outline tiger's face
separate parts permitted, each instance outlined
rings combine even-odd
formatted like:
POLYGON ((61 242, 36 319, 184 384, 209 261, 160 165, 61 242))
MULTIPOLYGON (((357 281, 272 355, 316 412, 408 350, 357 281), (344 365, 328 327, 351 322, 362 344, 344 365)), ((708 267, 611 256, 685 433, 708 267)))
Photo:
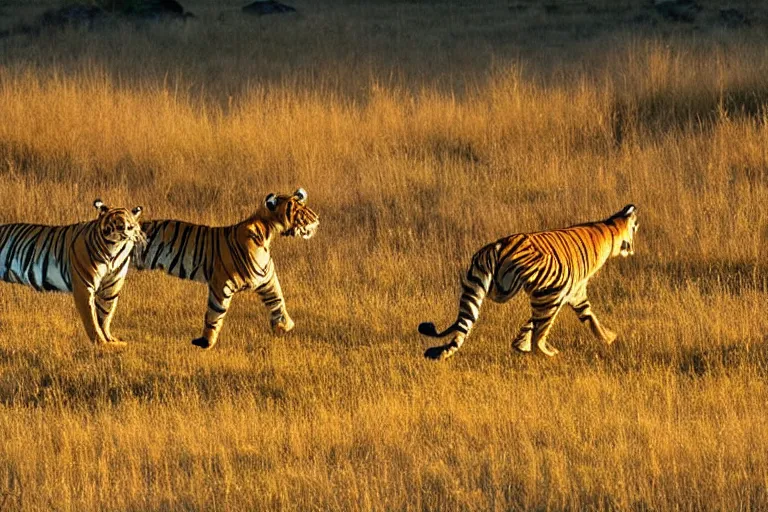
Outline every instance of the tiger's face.
POLYGON ((319 225, 319 216, 306 205, 307 193, 303 188, 299 188, 291 196, 270 194, 265 198, 265 207, 274 224, 280 227, 282 236, 297 236, 306 239, 311 238, 315 233, 319 225))
POLYGON ((639 226, 637 218, 637 212, 635 206, 630 204, 626 206, 619 212, 612 217, 614 224, 619 229, 618 238, 614 244, 614 255, 619 255, 626 257, 634 254, 634 238, 639 226))
POLYGON ((138 206, 132 210, 121 208, 110 208, 101 201, 97 199, 94 203, 99 212, 99 216, 97 220, 99 232, 105 241, 110 244, 121 244, 130 241, 138 245, 144 244, 145 239, 138 220, 143 208, 138 206))

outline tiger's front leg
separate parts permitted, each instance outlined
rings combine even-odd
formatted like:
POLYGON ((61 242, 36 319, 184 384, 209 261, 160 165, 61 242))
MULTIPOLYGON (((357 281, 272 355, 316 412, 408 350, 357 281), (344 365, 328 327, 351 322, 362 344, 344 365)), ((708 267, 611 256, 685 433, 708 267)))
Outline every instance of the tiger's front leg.
POLYGON ((231 303, 233 292, 226 287, 217 288, 209 285, 208 304, 208 308, 205 317, 205 322, 202 336, 193 340, 192 344, 204 349, 209 349, 215 345, 225 317, 231 303))
POLYGON ((518 334, 513 342, 513 347, 519 351, 524 352, 530 352, 532 349, 532 336, 534 325, 533 317, 520 329, 518 334))
POLYGON ((99 324, 97 312, 95 305, 95 296, 92 288, 80 279, 73 276, 72 289, 76 308, 80 316, 89 339, 94 343, 107 343, 107 340, 99 324))
POLYGON ((284 299, 279 281, 275 272, 273 272, 270 279, 255 289, 265 307, 270 311, 270 324, 272 329, 275 334, 280 335, 284 334, 292 330, 295 325, 287 312, 284 299))
POLYGON ((558 300, 553 301, 551 297, 546 296, 537 298, 535 292, 531 300, 533 312, 532 318, 533 324, 532 340, 541 352, 550 357, 556 355, 559 351, 547 343, 547 337, 555 318, 562 307, 562 303, 558 300))
POLYGON ((124 275, 117 275, 110 279, 106 279, 102 281, 101 286, 95 295, 94 301, 97 317, 97 321, 108 343, 113 346, 123 346, 127 344, 111 334, 111 323, 115 313, 119 295, 124 283, 124 275))
POLYGON ((580 321, 588 326, 595 337, 610 345, 615 340, 617 335, 612 331, 604 327, 598 320, 592 311, 591 306, 587 297, 586 289, 582 289, 571 302, 571 306, 577 315, 580 321))

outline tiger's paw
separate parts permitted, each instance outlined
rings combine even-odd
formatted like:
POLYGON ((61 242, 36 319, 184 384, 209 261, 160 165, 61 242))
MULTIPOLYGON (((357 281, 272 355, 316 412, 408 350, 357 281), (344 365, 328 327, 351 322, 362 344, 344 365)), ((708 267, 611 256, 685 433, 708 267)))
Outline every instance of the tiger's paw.
POLYGON ((438 337, 438 334, 434 324, 430 322, 423 322, 418 325, 418 331, 420 334, 432 337, 438 337))
POLYGON ((454 340, 448 344, 429 348, 425 351, 424 356, 425 358, 433 360, 444 360, 450 357, 457 351, 459 347, 458 343, 454 340))
POLYGON ((272 325, 272 329, 275 334, 279 336, 283 335, 289 332, 295 328, 295 324, 291 318, 286 315, 277 322, 272 325))
POLYGON ((193 345, 205 350, 209 349, 213 347, 214 343, 211 343, 207 338, 203 337, 202 337, 197 338, 192 340, 192 345, 193 345))
POLYGON ((513 342, 513 347, 518 351, 526 353, 531 352, 532 348, 532 334, 530 330, 525 332, 520 332, 513 342))
POLYGON ((537 346, 539 350, 540 351, 545 355, 549 357, 553 357, 559 353, 559 350, 553 347, 546 343, 539 343, 537 346))
POLYGON ((616 339, 618 335, 614 332, 607 329, 604 329, 604 333, 603 340, 607 345, 611 345, 616 339))

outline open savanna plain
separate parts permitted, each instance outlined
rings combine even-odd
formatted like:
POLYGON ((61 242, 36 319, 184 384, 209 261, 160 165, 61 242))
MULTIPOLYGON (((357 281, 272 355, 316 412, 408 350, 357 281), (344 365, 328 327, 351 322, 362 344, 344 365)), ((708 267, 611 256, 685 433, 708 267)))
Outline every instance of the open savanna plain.
MULTIPOLYGON (((256 210, 267 194, 305 188, 322 224, 312 240, 278 238, 272 251, 296 330, 283 337, 272 336, 266 311, 253 292, 236 295, 217 346, 206 353, 189 344, 202 328, 207 288, 155 272, 129 273, 112 330, 130 344, 119 351, 90 346, 70 296, 0 283, 0 511, 204 510, 755 510, 768 508, 768 315, 768 231, 768 50, 763 13, 752 8, 752 26, 735 29, 717 24, 717 4, 705 2, 694 24, 666 22, 645 3, 594 1, 542 5, 535 2, 298 2, 299 15, 242 19, 237 2, 188 2, 197 18, 181 24, 120 24, 13 36, 0 40, 0 222, 68 223, 94 218, 93 199, 120 206, 143 205, 145 218, 179 218, 212 225, 232 224, 256 210), (637 206, 640 222, 634 258, 610 260, 589 288, 595 313, 620 336, 611 347, 596 341, 569 310, 559 315, 549 339, 562 352, 554 358, 516 353, 510 343, 530 313, 525 298, 485 304, 475 330, 455 357, 437 364, 421 357, 429 342, 415 331, 421 321, 447 326, 456 318, 460 274, 477 248, 502 236, 605 218, 630 202, 637 206)), ((6 27, 59 3, 9 0, 0 3, 6 27)))

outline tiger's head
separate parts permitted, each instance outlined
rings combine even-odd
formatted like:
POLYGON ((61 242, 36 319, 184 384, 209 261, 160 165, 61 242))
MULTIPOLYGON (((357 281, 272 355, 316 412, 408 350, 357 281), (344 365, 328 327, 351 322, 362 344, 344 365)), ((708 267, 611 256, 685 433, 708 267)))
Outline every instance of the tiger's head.
POLYGON ((634 236, 639 226, 636 209, 635 205, 629 204, 609 219, 617 229, 619 233, 615 237, 612 256, 621 256, 626 257, 634 254, 634 236))
POLYGON ((130 241, 139 247, 145 243, 145 237, 141 229, 138 219, 142 211, 142 207, 138 206, 131 210, 123 208, 111 208, 106 205, 99 199, 94 201, 94 207, 98 210, 99 214, 97 221, 98 231, 104 240, 108 245, 123 244, 130 241))
POLYGON ((270 194, 266 197, 264 205, 268 217, 272 224, 276 226, 282 236, 296 236, 306 239, 311 238, 315 233, 319 225, 319 217, 313 210, 306 206, 307 194, 303 188, 299 188, 291 195, 280 195, 270 194))

